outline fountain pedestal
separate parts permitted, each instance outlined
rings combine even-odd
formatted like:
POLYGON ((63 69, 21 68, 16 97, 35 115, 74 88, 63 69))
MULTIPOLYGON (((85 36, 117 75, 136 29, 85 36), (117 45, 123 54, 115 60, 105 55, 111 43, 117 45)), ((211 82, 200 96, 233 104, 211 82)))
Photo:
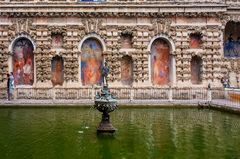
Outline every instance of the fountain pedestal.
POLYGON ((116 130, 112 125, 110 121, 110 118, 109 113, 117 109, 117 101, 115 97, 111 94, 108 87, 107 78, 109 71, 109 69, 106 62, 105 61, 105 66, 104 64, 101 70, 102 72, 103 83, 102 84, 101 93, 98 92, 95 97, 94 104, 94 108, 102 112, 102 119, 97 129, 97 132, 100 133, 114 133, 116 130))
POLYGON ((113 127, 110 121, 110 117, 108 113, 103 113, 102 115, 102 119, 97 129, 97 132, 100 133, 114 133, 116 130, 117 129, 113 127))

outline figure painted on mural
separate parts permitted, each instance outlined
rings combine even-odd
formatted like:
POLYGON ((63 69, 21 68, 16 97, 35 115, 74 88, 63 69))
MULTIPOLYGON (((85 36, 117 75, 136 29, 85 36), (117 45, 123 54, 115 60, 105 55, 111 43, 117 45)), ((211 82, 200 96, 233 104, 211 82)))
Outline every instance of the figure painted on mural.
POLYGON ((16 78, 15 81, 17 85, 20 84, 24 83, 23 78, 23 67, 25 62, 24 61, 24 57, 23 48, 18 47, 15 49, 14 60, 14 66, 13 71, 16 73, 14 74, 16 78))
POLYGON ((81 62, 81 74, 82 84, 85 85, 89 85, 100 84, 102 80, 101 74, 102 60, 102 49, 100 43, 95 39, 88 39, 83 43, 82 47, 81 62))
POLYGON ((190 37, 190 48, 199 48, 202 42, 201 39, 201 35, 199 34, 193 33, 195 34, 191 34, 190 37))
POLYGON ((33 82, 32 69, 32 60, 29 53, 28 55, 27 53, 27 59, 26 57, 25 63, 23 67, 23 75, 24 83, 27 84, 31 84, 33 82))
POLYGON ((63 63, 62 59, 58 58, 54 59, 53 58, 52 65, 53 65, 52 68, 52 81, 51 79, 53 86, 58 85, 62 85, 64 80, 63 77, 63 63))
POLYGON ((235 55, 235 43, 233 38, 233 34, 231 34, 233 33, 229 34, 229 36, 225 44, 224 53, 225 56, 230 57, 234 57, 235 55))
POLYGON ((237 37, 237 40, 235 46, 235 57, 240 57, 240 37, 237 37))
POLYGON ((14 72, 15 80, 16 85, 18 85, 22 83, 23 83, 23 77, 22 79, 23 75, 23 69, 20 68, 23 68, 19 66, 21 65, 17 62, 16 61, 13 69, 13 70, 15 73, 14 72))
POLYGON ((234 35, 231 33, 228 38, 228 42, 233 42, 234 41, 232 36, 234 35))
POLYGON ((169 80, 169 48, 167 43, 163 41, 160 41, 156 43, 154 47, 155 53, 154 51, 155 55, 153 57, 153 83, 159 85, 164 85, 168 84, 169 80))
POLYGON ((55 34, 53 35, 52 36, 52 45, 54 48, 58 48, 62 47, 63 42, 63 38, 61 34, 55 34))
POLYGON ((190 39, 190 48, 199 48, 201 44, 201 39, 197 38, 199 37, 192 36, 190 39))
POLYGON ((96 82, 98 82, 101 77, 101 75, 100 70, 101 66, 97 60, 98 59, 92 58, 88 58, 90 59, 87 59, 85 67, 83 69, 84 74, 84 78, 85 84, 96 84, 96 82))
POLYGON ((32 45, 30 41, 25 39, 21 39, 16 43, 14 47, 13 62, 13 70, 15 78, 15 84, 18 85, 32 85, 33 83, 33 49, 32 45))

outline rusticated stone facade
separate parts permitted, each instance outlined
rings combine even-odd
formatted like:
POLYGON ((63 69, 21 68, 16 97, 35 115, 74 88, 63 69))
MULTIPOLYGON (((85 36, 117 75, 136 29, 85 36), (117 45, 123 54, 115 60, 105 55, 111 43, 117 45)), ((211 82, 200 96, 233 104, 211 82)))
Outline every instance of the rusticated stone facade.
MULTIPOLYGON (((24 70, 22 77, 32 79, 34 84, 28 84, 27 80, 16 86, 17 90, 17 98, 58 99, 64 98, 77 99, 87 98, 91 99, 93 94, 99 89, 99 85, 86 85, 82 82, 85 75, 83 68, 86 64, 81 62, 84 60, 82 49, 86 40, 96 39, 100 44, 101 48, 102 61, 106 61, 110 68, 109 84, 115 93, 124 98, 124 94, 129 98, 151 98, 138 95, 160 88, 162 93, 170 87, 175 89, 182 88, 206 88, 209 82, 214 89, 222 88, 221 79, 225 78, 240 79, 240 57, 224 57, 225 28, 228 22, 240 23, 240 2, 229 0, 225 1, 219 0, 204 1, 198 0, 185 1, 181 0, 168 0, 164 1, 158 0, 129 0, 125 1, 117 0, 109 0, 98 2, 84 2, 73 0, 0 0, 0 77, 1 99, 5 96, 4 90, 7 82, 7 73, 11 72, 18 73, 15 65, 16 53, 14 48, 19 40, 24 39, 29 40, 32 44, 34 59, 28 64, 32 66, 33 76, 26 77, 27 67, 21 66, 24 70), (52 81, 55 64, 52 59, 57 56, 61 57, 63 61, 63 84, 54 85, 52 81), (157 50, 168 52, 166 57, 159 57, 159 59, 169 59, 164 63, 155 63, 160 55, 152 56, 155 45, 157 50), (132 69, 122 68, 122 60, 127 57, 132 64, 128 64, 132 69), (123 83, 121 79, 123 75, 131 76, 131 81, 123 83), (61 44, 53 44, 53 35, 60 37, 61 44), (123 36, 130 37, 126 42, 128 47, 124 47, 123 36), (167 79, 167 83, 161 84, 162 77, 167 79), (192 59, 199 59, 194 65, 192 59), (128 71, 124 75, 123 70, 128 71), (198 73, 193 74, 197 69, 198 73), (160 82, 153 82, 158 79, 160 82), (196 37, 190 35, 200 35, 196 37), (199 77, 194 78, 195 74, 199 77)), ((95 59, 90 59, 91 63, 98 59, 93 55, 95 59)), ((24 53, 25 65, 27 60, 24 53)), ((237 87, 239 83, 232 84, 237 87)), ((166 91, 162 98, 168 94, 166 91)), ((160 99, 161 93, 157 93, 160 99)))

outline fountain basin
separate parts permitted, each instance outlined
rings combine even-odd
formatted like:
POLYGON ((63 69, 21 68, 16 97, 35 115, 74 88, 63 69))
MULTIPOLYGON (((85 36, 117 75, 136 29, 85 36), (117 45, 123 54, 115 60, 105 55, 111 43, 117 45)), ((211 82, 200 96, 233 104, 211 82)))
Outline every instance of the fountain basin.
POLYGON ((214 110, 189 108, 190 109, 164 108, 152 108, 141 106, 141 108, 120 108, 116 111, 111 113, 111 120, 118 129, 114 135, 96 135, 96 126, 99 122, 101 115, 97 110, 86 108, 72 108, 68 107, 48 108, 0 108, 0 150, 1 158, 5 159, 36 158, 44 158, 53 159, 64 158, 68 159, 83 158, 96 159, 94 158, 114 159, 125 158, 129 159, 164 158, 239 158, 240 154, 239 143, 240 145, 240 117, 239 115, 222 112, 214 110))

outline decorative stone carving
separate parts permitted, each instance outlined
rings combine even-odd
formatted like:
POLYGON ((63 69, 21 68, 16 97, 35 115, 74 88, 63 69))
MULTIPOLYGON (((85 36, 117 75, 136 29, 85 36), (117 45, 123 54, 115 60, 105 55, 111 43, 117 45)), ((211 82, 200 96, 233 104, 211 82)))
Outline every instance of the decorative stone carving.
POLYGON ((32 21, 33 23, 32 19, 26 18, 23 18, 19 19, 15 19, 14 18, 13 23, 15 26, 15 30, 16 28, 15 32, 19 33, 26 32, 26 33, 30 32, 31 27, 30 29, 31 25, 32 27, 32 21))
POLYGON ((164 18, 153 19, 152 21, 153 27, 155 34, 161 34, 159 33, 168 34, 170 30, 171 22, 172 22, 170 18, 168 18, 164 17, 164 18))
POLYGON ((92 19, 83 19, 82 22, 85 27, 85 32, 87 33, 91 33, 95 32, 93 33, 98 33, 100 28, 102 24, 102 20, 100 19, 96 19, 90 18, 92 19))

